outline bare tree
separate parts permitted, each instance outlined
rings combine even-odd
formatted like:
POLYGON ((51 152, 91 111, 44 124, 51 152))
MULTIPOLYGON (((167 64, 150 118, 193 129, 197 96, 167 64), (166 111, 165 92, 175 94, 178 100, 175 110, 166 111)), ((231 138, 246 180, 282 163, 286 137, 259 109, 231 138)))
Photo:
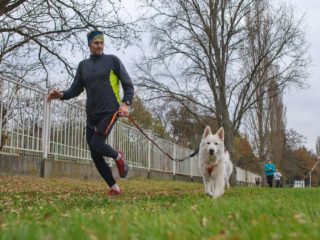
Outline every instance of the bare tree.
POLYGON ((306 142, 306 137, 301 134, 297 132, 293 129, 290 129, 286 131, 286 145, 289 151, 292 151, 297 150, 301 148, 303 148, 303 146, 306 142))
POLYGON ((286 144, 285 133, 286 129, 285 128, 285 110, 282 99, 282 94, 277 93, 277 89, 273 87, 274 91, 269 92, 269 104, 270 126, 270 135, 269 139, 270 143, 270 148, 269 150, 270 156, 277 168, 281 167, 283 161, 286 156, 285 155, 286 144))
POLYGON ((98 29, 105 32, 109 42, 114 42, 119 46, 129 44, 135 35, 135 27, 129 16, 124 17, 121 13, 121 2, 109 0, 91 0, 87 1, 81 0, 48 0, 20 1, 1 1, 0 22, 0 74, 10 76, 27 81, 38 82, 40 81, 48 83, 48 79, 59 79, 62 70, 72 76, 74 68, 72 58, 77 58, 87 52, 86 43, 86 34, 87 30, 98 29), (58 68, 56 64, 60 64, 58 68))
POLYGON ((248 133, 250 133, 251 143, 257 156, 261 166, 264 164, 267 159, 271 159, 275 163, 277 167, 281 167, 282 160, 286 157, 285 152, 286 147, 285 110, 282 99, 282 94, 277 92, 275 87, 273 91, 269 91, 266 99, 261 98, 256 102, 255 107, 249 110, 244 124, 248 133))
POLYGON ((16 8, 28 0, 2 0, 0 3, 0 16, 1 16, 11 11, 16 8))
POLYGON ((225 128, 227 148, 232 152, 234 135, 239 129, 244 116, 255 104, 260 98, 266 98, 270 87, 276 87, 281 93, 287 86, 302 84, 308 60, 305 55, 306 50, 301 18, 296 21, 291 9, 283 5, 273 9, 268 1, 257 13, 256 0, 215 1, 211 0, 179 0, 175 1, 163 0, 144 1, 151 15, 149 23, 152 35, 152 44, 155 53, 137 66, 141 87, 148 90, 148 99, 161 99, 172 98, 181 103, 185 100, 191 101, 204 111, 212 113, 216 117, 219 124, 225 128), (248 29, 251 22, 257 21, 256 15, 262 16, 260 20, 265 33, 262 37, 267 37, 257 51, 251 48, 252 44, 248 29), (276 76, 268 75, 260 79, 262 72, 271 72, 275 66, 279 67, 276 76), (275 78, 277 79, 276 86, 267 83, 275 78), (258 89, 260 85, 267 86, 258 94, 258 89), (189 99, 189 95, 196 96, 195 100, 189 99), (254 52, 256 58, 251 58, 254 52))
MULTIPOLYGON (((276 75, 274 71, 267 71, 268 65, 270 64, 268 58, 265 58, 260 65, 256 75, 251 84, 255 90, 256 101, 247 112, 244 124, 246 126, 246 130, 249 134, 251 139, 251 143, 260 161, 266 160, 270 147, 270 125, 272 114, 270 114, 270 105, 269 107, 270 100, 261 96, 266 96, 266 91, 268 88, 268 77, 276 75)), ((268 45, 267 41, 270 41, 269 31, 266 30, 266 18, 269 16, 264 16, 262 13, 266 7, 266 1, 256 1, 252 12, 246 16, 247 23, 246 34, 249 46, 242 51, 244 54, 248 71, 249 72, 251 67, 259 60, 259 53, 264 51, 264 46, 268 45), (246 50, 250 48, 250 52, 246 50)), ((272 90, 268 96, 271 95, 272 90)), ((274 79, 273 82, 277 80, 274 79)))

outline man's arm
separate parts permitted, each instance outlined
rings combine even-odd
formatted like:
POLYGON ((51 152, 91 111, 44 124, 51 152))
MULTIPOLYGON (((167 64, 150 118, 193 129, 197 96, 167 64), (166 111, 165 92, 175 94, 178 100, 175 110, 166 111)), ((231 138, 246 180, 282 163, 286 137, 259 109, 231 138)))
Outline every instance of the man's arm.
POLYGON ((75 97, 79 95, 84 89, 84 85, 81 77, 80 70, 80 63, 75 77, 75 78, 72 84, 68 90, 64 91, 55 90, 51 90, 48 95, 47 99, 50 101, 54 99, 67 100, 75 97))
POLYGON ((82 93, 84 89, 84 84, 81 75, 80 67, 81 69, 81 62, 78 67, 76 75, 72 84, 68 90, 62 92, 63 94, 61 100, 68 100, 72 98, 76 97, 82 93))
POLYGON ((119 109, 121 113, 123 116, 127 116, 128 114, 129 109, 129 105, 131 105, 134 93, 134 89, 132 81, 125 68, 119 58, 115 57, 115 72, 119 79, 121 83, 124 93, 123 99, 122 100, 122 104, 121 104, 119 109))
POLYGON ((121 83, 122 87, 124 91, 124 95, 122 101, 123 102, 127 102, 127 101, 131 102, 133 98, 134 92, 134 87, 131 79, 122 63, 119 58, 115 57, 115 73, 118 77, 121 83))

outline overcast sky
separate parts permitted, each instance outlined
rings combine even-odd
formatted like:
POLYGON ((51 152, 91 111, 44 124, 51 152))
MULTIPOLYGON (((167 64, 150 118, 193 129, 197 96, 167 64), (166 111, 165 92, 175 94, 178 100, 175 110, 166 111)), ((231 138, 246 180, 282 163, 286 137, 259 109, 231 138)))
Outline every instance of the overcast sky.
POLYGON ((292 128, 307 138, 306 147, 314 151, 315 153, 315 147, 317 136, 320 136, 320 108, 319 106, 320 100, 320 25, 320 0, 285 0, 293 4, 297 16, 305 15, 305 28, 307 40, 310 45, 309 51, 312 58, 312 65, 309 70, 310 74, 309 81, 310 89, 302 90, 291 89, 284 97, 284 103, 287 108, 287 128, 292 128))
MULTIPOLYGON (((283 99, 286 107, 287 129, 292 128, 299 133, 306 137, 306 141, 305 146, 309 149, 315 152, 315 147, 317 136, 320 136, 320 109, 319 105, 320 99, 320 82, 319 84, 320 76, 320 0, 284 0, 293 5, 297 20, 305 13, 305 22, 304 22, 307 41, 310 45, 309 52, 312 58, 312 65, 309 69, 310 76, 308 80, 310 88, 302 90, 298 89, 291 89, 286 92, 283 99)), ((133 50, 128 49, 121 52, 116 53, 128 68, 129 72, 132 65, 133 59, 135 59, 135 54, 133 50)), ((130 0, 122 0, 130 10, 134 9, 134 1, 130 0)))

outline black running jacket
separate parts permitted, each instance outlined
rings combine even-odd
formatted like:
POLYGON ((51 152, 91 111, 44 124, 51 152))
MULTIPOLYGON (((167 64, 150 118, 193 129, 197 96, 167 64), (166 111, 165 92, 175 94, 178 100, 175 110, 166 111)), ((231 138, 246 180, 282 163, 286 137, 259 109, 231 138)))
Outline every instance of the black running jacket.
POLYGON ((67 100, 77 96, 86 89, 87 96, 86 109, 87 115, 90 115, 102 113, 113 113, 119 109, 121 102, 132 101, 134 90, 133 84, 120 59, 113 55, 108 55, 104 54, 95 56, 91 55, 89 59, 86 59, 80 62, 73 82, 69 89, 63 92, 63 96, 60 100, 67 100), (120 82, 124 92, 122 100, 120 98, 120 82))

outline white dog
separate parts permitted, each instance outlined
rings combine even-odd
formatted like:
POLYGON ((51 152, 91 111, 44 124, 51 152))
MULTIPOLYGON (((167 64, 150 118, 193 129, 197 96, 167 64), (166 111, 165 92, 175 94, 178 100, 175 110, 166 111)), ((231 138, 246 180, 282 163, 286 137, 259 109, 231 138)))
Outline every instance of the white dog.
POLYGON ((209 126, 206 126, 203 135, 200 145, 199 152, 199 162, 200 172, 203 177, 203 180, 205 189, 205 193, 215 198, 219 197, 223 195, 225 186, 229 187, 229 179, 233 169, 229 154, 225 149, 224 144, 224 130, 222 127, 213 135, 209 126))

